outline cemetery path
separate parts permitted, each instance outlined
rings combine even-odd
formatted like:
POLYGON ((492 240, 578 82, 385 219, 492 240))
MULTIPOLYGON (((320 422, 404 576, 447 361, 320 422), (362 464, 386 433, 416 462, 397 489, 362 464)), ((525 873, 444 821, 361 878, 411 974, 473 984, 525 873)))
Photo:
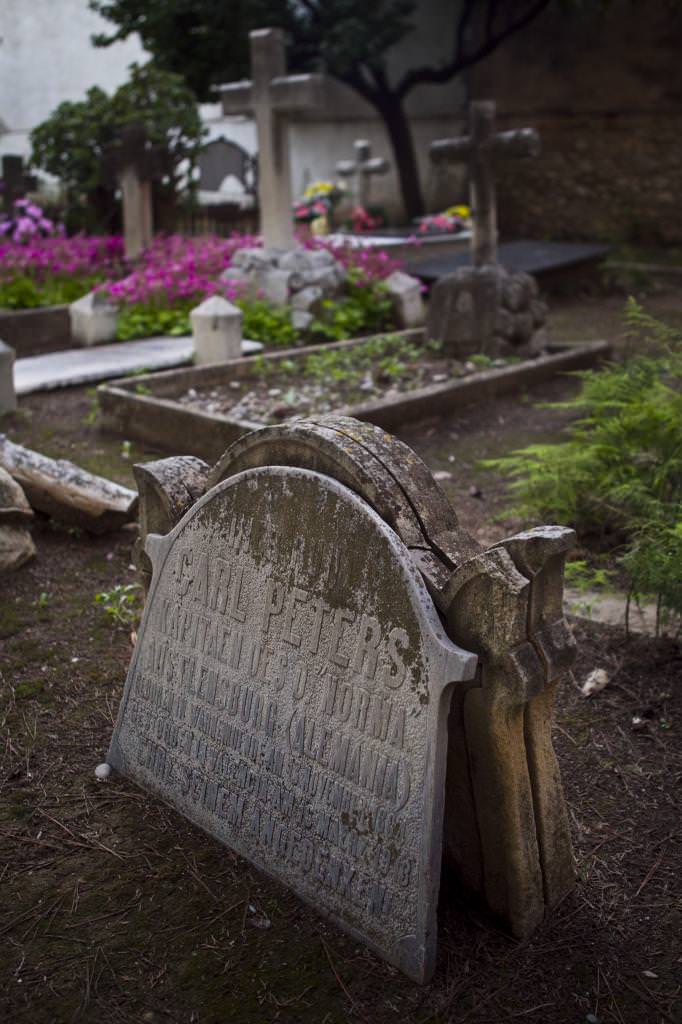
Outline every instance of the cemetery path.
MULTIPOLYGON (((134 528, 96 539, 39 521, 33 530, 39 558, 2 581, 0 618, 0 1019, 25 1024, 79 1021, 163 1024, 340 1024, 346 1022, 425 1024, 595 1024, 665 1024, 682 1019, 680 926, 682 862, 679 791, 682 774, 682 654, 670 641, 626 640, 619 629, 576 620, 578 684, 593 668, 605 668, 611 680, 607 689, 587 700, 569 679, 560 690, 555 740, 569 806, 579 874, 579 886, 532 938, 520 944, 502 935, 480 911, 462 901, 453 879, 444 879, 439 917, 439 960, 434 982, 420 989, 324 921, 289 892, 201 833, 158 801, 125 781, 97 783, 93 769, 106 753, 131 651, 130 626, 115 625, 93 598, 135 581, 129 558, 134 528)), ((492 521, 507 502, 502 481, 477 469, 477 460, 556 433, 563 420, 533 402, 565 395, 572 383, 563 381, 521 400, 506 399, 437 424, 423 424, 403 434, 435 471, 451 475, 442 481, 465 526, 487 545, 522 524, 492 521)), ((91 415, 92 397, 83 387, 21 398, 19 414, 2 422, 13 440, 80 463, 86 468, 131 486, 131 463, 156 454, 99 434, 91 415)))

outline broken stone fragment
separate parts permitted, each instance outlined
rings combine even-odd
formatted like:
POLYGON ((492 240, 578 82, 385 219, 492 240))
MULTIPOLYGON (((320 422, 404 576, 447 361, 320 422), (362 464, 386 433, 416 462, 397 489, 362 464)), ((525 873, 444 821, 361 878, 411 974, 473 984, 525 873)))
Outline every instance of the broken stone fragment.
POLYGON ((276 266, 281 250, 259 248, 256 247, 252 248, 246 248, 237 250, 232 257, 232 266, 248 271, 263 269, 276 266))
POLYGON ((421 291, 421 283, 418 279, 400 271, 394 271, 385 281, 386 286, 398 326, 406 329, 415 328, 423 326, 426 317, 424 304, 421 291))
POLYGON ((301 310, 309 313, 319 311, 324 298, 324 294, 321 288, 313 286, 302 289, 292 297, 291 305, 293 310, 301 310))
POLYGON ((5 524, 9 523, 22 525, 32 522, 34 514, 21 487, 12 477, 7 470, 0 466, 0 523, 5 524))
POLYGON ((0 464, 22 488, 32 508, 36 509, 69 526, 75 526, 97 534, 115 530, 134 519, 137 511, 137 492, 101 477, 89 473, 68 460, 54 460, 34 451, 12 443, 5 435, 0 434, 0 464))
POLYGON ((294 328, 299 331, 306 331, 312 323, 314 319, 313 314, 301 309, 293 309, 291 315, 291 323, 294 328))
POLYGON ((0 468, 0 572, 14 571, 36 554, 36 549, 26 525, 35 517, 22 489, 4 469, 0 468))
POLYGON ((16 570, 36 555, 36 548, 29 532, 25 527, 0 523, 0 574, 16 570))
POLYGON ((291 279, 292 276, 290 272, 276 268, 270 268, 262 273, 258 274, 256 280, 264 300, 274 306, 287 306, 289 299, 291 279))

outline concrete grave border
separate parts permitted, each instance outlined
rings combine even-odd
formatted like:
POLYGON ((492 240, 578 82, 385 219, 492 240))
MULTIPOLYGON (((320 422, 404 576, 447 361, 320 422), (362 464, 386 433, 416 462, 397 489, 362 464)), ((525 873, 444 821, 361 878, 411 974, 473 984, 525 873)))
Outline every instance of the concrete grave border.
MULTIPOLYGON (((175 396, 193 386, 211 387, 229 380, 247 377, 254 363, 254 356, 205 367, 175 370, 139 376, 132 380, 100 385, 98 395, 105 429, 177 453, 196 455, 205 459, 218 459, 228 445, 246 433, 261 428, 263 424, 187 408, 179 403, 175 396), (139 394, 140 389, 150 390, 153 394, 139 394)), ((334 410, 335 416, 349 416, 389 429, 397 429, 407 422, 449 414, 467 404, 524 388, 562 373, 591 367, 608 356, 610 348, 606 341, 591 341, 575 344, 555 345, 555 353, 503 367, 474 373, 467 377, 429 386, 391 398, 384 398, 334 410)), ((283 350, 258 357, 273 364, 285 359, 302 359, 313 353, 351 348, 362 344, 366 339, 353 339, 336 343, 283 350)), ((422 329, 399 332, 402 336, 417 339, 425 336, 422 329)))
POLYGON ((25 309, 11 309, 4 307, 0 308, 0 336, 16 350, 17 358, 51 352, 72 346, 70 324, 69 303, 25 309))

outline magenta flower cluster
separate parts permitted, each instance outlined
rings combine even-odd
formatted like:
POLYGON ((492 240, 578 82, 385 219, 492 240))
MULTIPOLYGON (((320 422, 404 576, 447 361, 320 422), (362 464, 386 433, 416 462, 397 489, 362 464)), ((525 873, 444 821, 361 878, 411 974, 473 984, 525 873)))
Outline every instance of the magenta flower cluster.
MULTIPOLYGON (((221 274, 229 267, 237 249, 260 246, 260 239, 256 236, 236 233, 228 238, 213 236, 187 238, 179 235, 159 236, 131 269, 124 259, 123 239, 119 236, 32 237, 22 243, 9 239, 0 241, 0 279, 7 280, 24 274, 42 282, 51 277, 77 276, 99 278, 105 282, 98 286, 119 304, 152 304, 168 306, 217 294, 233 300, 242 294, 242 286, 233 280, 221 281, 221 274)), ((327 248, 351 273, 352 280, 360 286, 381 280, 402 266, 382 250, 347 247, 318 237, 304 241, 305 248, 327 248)))
POLYGON ((229 267, 234 253, 238 248, 258 246, 258 239, 253 236, 235 234, 226 239, 215 236, 188 238, 179 235, 159 236, 140 258, 132 272, 121 279, 107 282, 102 287, 114 301, 120 304, 156 304, 170 305, 187 300, 196 300, 218 293, 229 299, 237 298, 241 290, 235 282, 220 281, 220 274, 229 267))
POLYGON ((12 240, 0 241, 0 276, 6 279, 25 274, 41 281, 52 276, 112 276, 119 273, 123 258, 123 239, 119 236, 91 236, 79 235, 69 238, 60 236, 45 238, 34 236, 21 244, 12 240))
POLYGON ((25 198, 14 201, 12 214, 4 217, 0 220, 0 235, 10 238, 14 243, 24 243, 30 240, 63 234, 63 226, 54 224, 52 220, 45 216, 42 209, 36 204, 25 198))
MULTIPOLYGON (((240 249, 260 246, 260 239, 256 236, 236 233, 228 238, 213 236, 189 238, 178 235, 156 237, 151 247, 141 256, 132 272, 121 279, 108 281, 100 287, 118 304, 153 304, 170 306, 189 300, 199 300, 218 293, 232 301, 243 294, 243 285, 235 281, 221 280, 221 274, 230 267, 235 252, 240 249)), ((402 265, 382 251, 345 247, 317 238, 304 242, 306 248, 325 247, 348 269, 354 271, 353 278, 360 285, 383 279, 402 265)))
POLYGON ((348 270, 356 283, 362 285, 368 285, 374 282, 383 280, 395 271, 404 269, 404 263, 390 256, 385 250, 372 247, 351 246, 327 241, 322 236, 305 243, 307 248, 323 247, 330 251, 341 264, 348 270))

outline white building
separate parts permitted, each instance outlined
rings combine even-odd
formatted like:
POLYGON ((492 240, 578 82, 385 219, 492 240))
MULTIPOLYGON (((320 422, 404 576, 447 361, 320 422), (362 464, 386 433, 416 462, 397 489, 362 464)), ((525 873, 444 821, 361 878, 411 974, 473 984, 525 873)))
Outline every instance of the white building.
POLYGON ((128 66, 133 62, 144 63, 148 58, 138 38, 133 37, 104 49, 93 47, 91 34, 111 29, 111 25, 88 8, 88 0, 0 0, 0 155, 10 153, 28 157, 30 150, 29 133, 62 102, 82 100, 88 88, 97 85, 110 94, 126 80, 128 66))
MULTIPOLYGON (((97 85, 110 94, 128 78, 128 67, 132 62, 144 63, 148 58, 137 36, 105 48, 96 48, 91 41, 93 33, 111 31, 112 25, 88 8, 88 0, 0 0, 0 155, 11 153, 28 157, 30 150, 29 133, 63 101, 82 101, 89 87, 97 85)), ((370 141, 373 155, 388 157, 392 164, 390 173, 372 181, 372 200, 396 211, 399 189, 392 153, 383 125, 373 109, 350 90, 346 90, 346 100, 331 110, 315 111, 291 126, 292 186, 297 195, 314 179, 336 180, 335 163, 353 156, 353 140, 364 137, 370 141)), ((430 140, 454 133, 463 103, 463 87, 460 80, 441 86, 423 86, 413 91, 406 102, 411 119, 425 196, 432 207, 460 198, 455 193, 460 175, 453 175, 452 182, 435 179, 427 156, 430 140)), ((452 14, 450 5, 438 0, 420 0, 414 31, 392 52, 389 71, 420 64, 437 65, 446 59, 452 40, 452 14)), ((201 110, 209 140, 224 136, 253 154, 257 145, 253 122, 245 119, 223 118, 218 103, 202 105, 201 110)))

